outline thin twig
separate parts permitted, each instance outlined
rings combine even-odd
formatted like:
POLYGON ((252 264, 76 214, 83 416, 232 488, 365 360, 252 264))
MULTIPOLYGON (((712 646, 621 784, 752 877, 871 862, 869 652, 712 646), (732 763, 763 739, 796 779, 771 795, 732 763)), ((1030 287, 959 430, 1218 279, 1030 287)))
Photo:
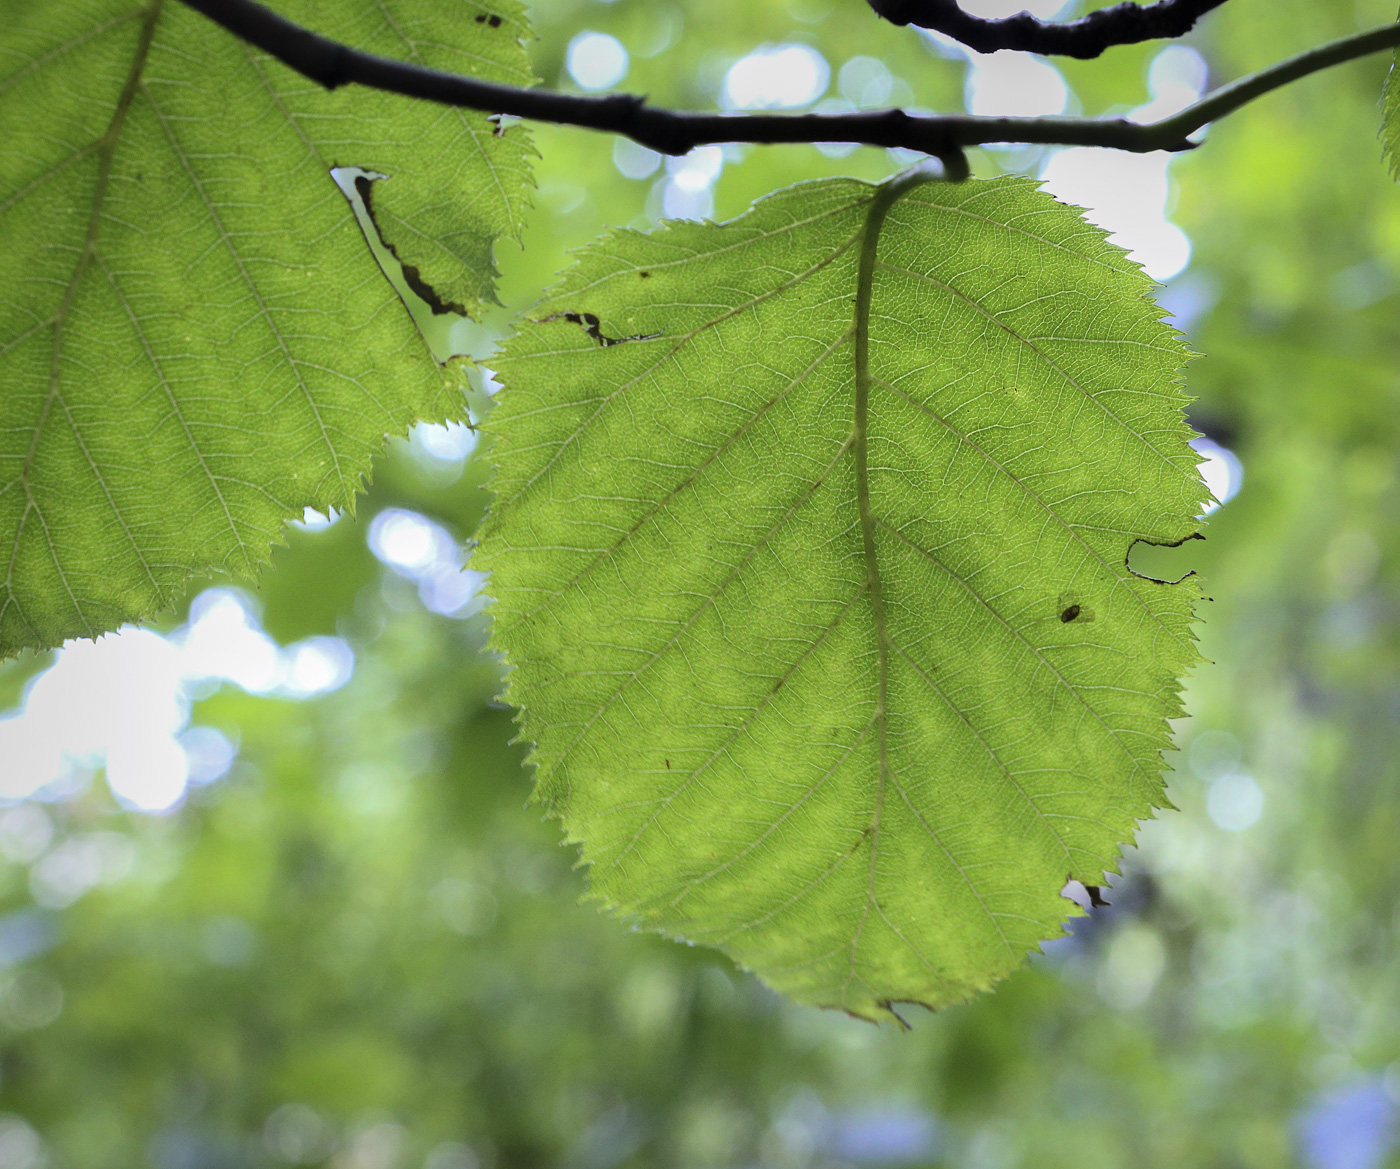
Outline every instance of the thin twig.
POLYGON ((355 50, 304 29, 252 0, 183 0, 188 5, 328 90, 354 83, 448 105, 620 134, 667 155, 681 155, 700 145, 729 142, 764 144, 834 142, 910 149, 940 158, 956 169, 963 148, 992 143, 1098 146, 1139 153, 1193 149, 1190 135, 1271 90, 1333 65, 1400 45, 1400 22, 1328 43, 1228 85, 1170 117, 1142 125, 1122 118, 1034 117, 984 117, 968 115, 912 115, 898 109, 828 114, 725 114, 673 110, 647 105, 645 97, 628 94, 587 96, 498 84, 429 69, 355 50))
POLYGON ((867 0, 872 10, 896 25, 912 25, 944 34, 983 54, 1005 49, 1079 58, 1094 58, 1112 46, 1185 35, 1204 14, 1223 4, 1226 0, 1162 0, 1145 6, 1127 1, 1089 14, 1077 20, 1062 22, 1041 22, 1025 12, 1003 19, 984 19, 965 13, 957 0, 867 0))

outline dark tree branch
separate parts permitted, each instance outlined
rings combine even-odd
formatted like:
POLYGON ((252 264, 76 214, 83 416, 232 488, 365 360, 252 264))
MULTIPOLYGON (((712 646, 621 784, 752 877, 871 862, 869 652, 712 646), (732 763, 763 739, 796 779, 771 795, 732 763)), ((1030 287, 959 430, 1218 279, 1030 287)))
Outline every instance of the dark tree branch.
POLYGON ((911 149, 942 159, 950 174, 965 173, 964 148, 993 143, 1097 146, 1136 152, 1191 150, 1190 135, 1267 92, 1325 67, 1400 45, 1400 22, 1329 43, 1221 88, 1172 117, 1143 125, 1119 118, 1031 117, 982 117, 967 115, 910 115, 899 109, 835 114, 723 114, 672 110, 647 105, 644 96, 624 94, 585 96, 485 82, 360 52, 303 29, 252 0, 183 0, 189 6, 328 90, 352 83, 448 105, 621 134, 664 154, 681 155, 699 145, 728 142, 763 144, 837 142, 911 149))
POLYGON ((1223 4, 1226 0, 1162 0, 1144 7, 1128 0, 1068 22, 1041 22, 1025 12, 1003 19, 983 19, 964 12, 957 0, 867 0, 877 14, 897 25, 911 25, 945 34, 982 54, 1005 49, 1091 59, 1113 46, 1185 35, 1205 13, 1223 4))

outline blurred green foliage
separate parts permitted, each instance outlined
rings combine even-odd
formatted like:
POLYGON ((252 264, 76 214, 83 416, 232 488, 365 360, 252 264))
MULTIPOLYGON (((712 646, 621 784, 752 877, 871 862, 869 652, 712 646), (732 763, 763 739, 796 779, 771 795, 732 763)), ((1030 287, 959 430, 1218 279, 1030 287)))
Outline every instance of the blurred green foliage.
MULTIPOLYGON (((1134 565, 1205 576, 1204 666, 1192 677, 1168 791, 1178 808, 1145 828, 1109 901, 992 995, 894 1030, 789 1005, 711 954, 638 934, 578 903, 583 879, 528 797, 509 712, 494 706, 498 667, 481 654, 484 617, 437 617, 365 548, 369 521, 386 506, 418 510, 467 540, 485 504, 480 454, 459 474, 395 446, 354 518, 291 538, 259 592, 266 627, 283 641, 336 631, 356 649, 356 674, 342 690, 303 703, 224 688, 197 703, 193 719, 238 741, 236 763, 167 817, 121 811, 100 779, 41 805, 55 834, 44 855, 92 839, 120 859, 112 878, 66 904, 33 875, 45 860, 12 846, 0 880, 0 1167, 192 1169, 303 1164, 372 1169, 927 1164, 964 1167, 1370 1167, 1385 1164, 1400 1074, 1400 350, 1400 194, 1387 176, 1375 135, 1384 62, 1375 58, 1312 78, 1234 115, 1176 167, 1177 219, 1195 243, 1192 265, 1170 290, 1199 358, 1188 371, 1196 421, 1243 458, 1245 488, 1209 521, 1208 540, 1134 565), (1210 817, 1213 785, 1240 771, 1256 779, 1264 807, 1257 824, 1232 833, 1210 817), (1342 1158, 1369 1132, 1363 1159, 1342 1158)), ((634 52, 627 86, 679 104, 712 104, 726 63, 765 41, 805 40, 836 65, 861 53, 883 58, 920 106, 958 108, 964 68, 849 2, 547 2, 536 6, 538 72, 557 81, 569 38, 585 27, 615 34, 634 52)), ((538 205, 523 250, 502 246, 505 299, 517 311, 600 226, 656 214, 655 180, 621 177, 607 137, 541 127, 538 205)), ((1391 0, 1230 0, 1192 36, 1219 81, 1393 15, 1391 0)), ((875 150, 832 159, 812 148, 732 151, 717 188, 717 214, 733 214, 765 189, 823 173, 880 177, 896 163, 875 150)), ((1064 68, 1085 113, 1141 104, 1151 46, 1064 68)), ((45 658, 0 665, 0 704, 12 704, 45 658)), ((1035 160, 988 150, 975 160, 979 174, 1035 160)))

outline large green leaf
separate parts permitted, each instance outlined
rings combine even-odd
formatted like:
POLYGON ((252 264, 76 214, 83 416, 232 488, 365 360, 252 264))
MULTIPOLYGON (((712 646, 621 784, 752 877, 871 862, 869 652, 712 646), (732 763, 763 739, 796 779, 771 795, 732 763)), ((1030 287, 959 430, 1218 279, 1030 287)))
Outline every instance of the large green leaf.
POLYGON ((1190 627, 1196 585, 1152 582, 1126 566, 1135 541, 1176 542, 1193 535, 1204 495, 1182 413, 1182 345, 1146 296, 1150 284, 1098 230, 1023 179, 901 189, 845 180, 803 184, 767 198, 731 224, 676 224, 651 234, 616 232, 588 250, 501 356, 497 499, 484 529, 479 565, 494 573, 495 639, 513 667, 509 687, 535 745, 539 794, 583 848, 595 896, 651 928, 719 947, 795 998, 877 1018, 903 1000, 939 1007, 988 986, 1059 928, 1069 906, 1059 893, 1068 876, 1099 885, 1138 821, 1164 802, 1159 766, 1183 671, 1197 659, 1190 627))
MULTIPOLYGON (((501 132, 486 116, 417 103, 352 87, 329 94, 172 0, 11 0, 0 23, 0 447, 0 655, 103 631, 169 604, 192 573, 220 569, 250 574, 264 561, 286 518, 304 507, 348 506, 387 430, 461 414, 461 391, 432 366, 329 172, 336 165, 376 171, 372 200, 384 240, 439 298, 475 312, 493 289, 492 240, 516 229, 527 197, 529 142, 520 126, 501 132)), ((519 83, 530 81, 517 0, 382 0, 375 4, 289 0, 278 9, 327 35, 384 54, 519 83)))

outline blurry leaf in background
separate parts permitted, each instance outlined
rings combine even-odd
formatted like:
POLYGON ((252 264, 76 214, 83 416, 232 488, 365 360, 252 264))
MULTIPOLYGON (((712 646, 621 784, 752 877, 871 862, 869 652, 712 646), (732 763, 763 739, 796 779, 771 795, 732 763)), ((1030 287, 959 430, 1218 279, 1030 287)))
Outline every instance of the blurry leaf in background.
MULTIPOLYGON (((368 254, 364 237, 329 172, 353 164, 384 177, 360 180, 376 216, 367 223, 439 298, 475 315, 494 298, 493 241, 519 234, 530 183, 530 142, 523 126, 501 131, 483 115, 408 102, 375 91, 327 93, 179 4, 137 6, 87 0, 70 6, 24 5, 4 24, 0 116, 0 216, 8 244, 0 260, 0 373, 5 385, 6 425, 0 440, 0 539, 9 567, 0 586, 0 656, 100 633, 174 605, 192 575, 214 571, 254 577, 289 518, 304 508, 349 508, 387 432, 401 433, 419 418, 443 421, 464 416, 456 369, 436 370, 368 254)), ((284 5, 285 14, 358 46, 521 85, 531 82, 522 11, 508 0, 492 9, 397 0, 372 13, 352 5, 284 5)))

